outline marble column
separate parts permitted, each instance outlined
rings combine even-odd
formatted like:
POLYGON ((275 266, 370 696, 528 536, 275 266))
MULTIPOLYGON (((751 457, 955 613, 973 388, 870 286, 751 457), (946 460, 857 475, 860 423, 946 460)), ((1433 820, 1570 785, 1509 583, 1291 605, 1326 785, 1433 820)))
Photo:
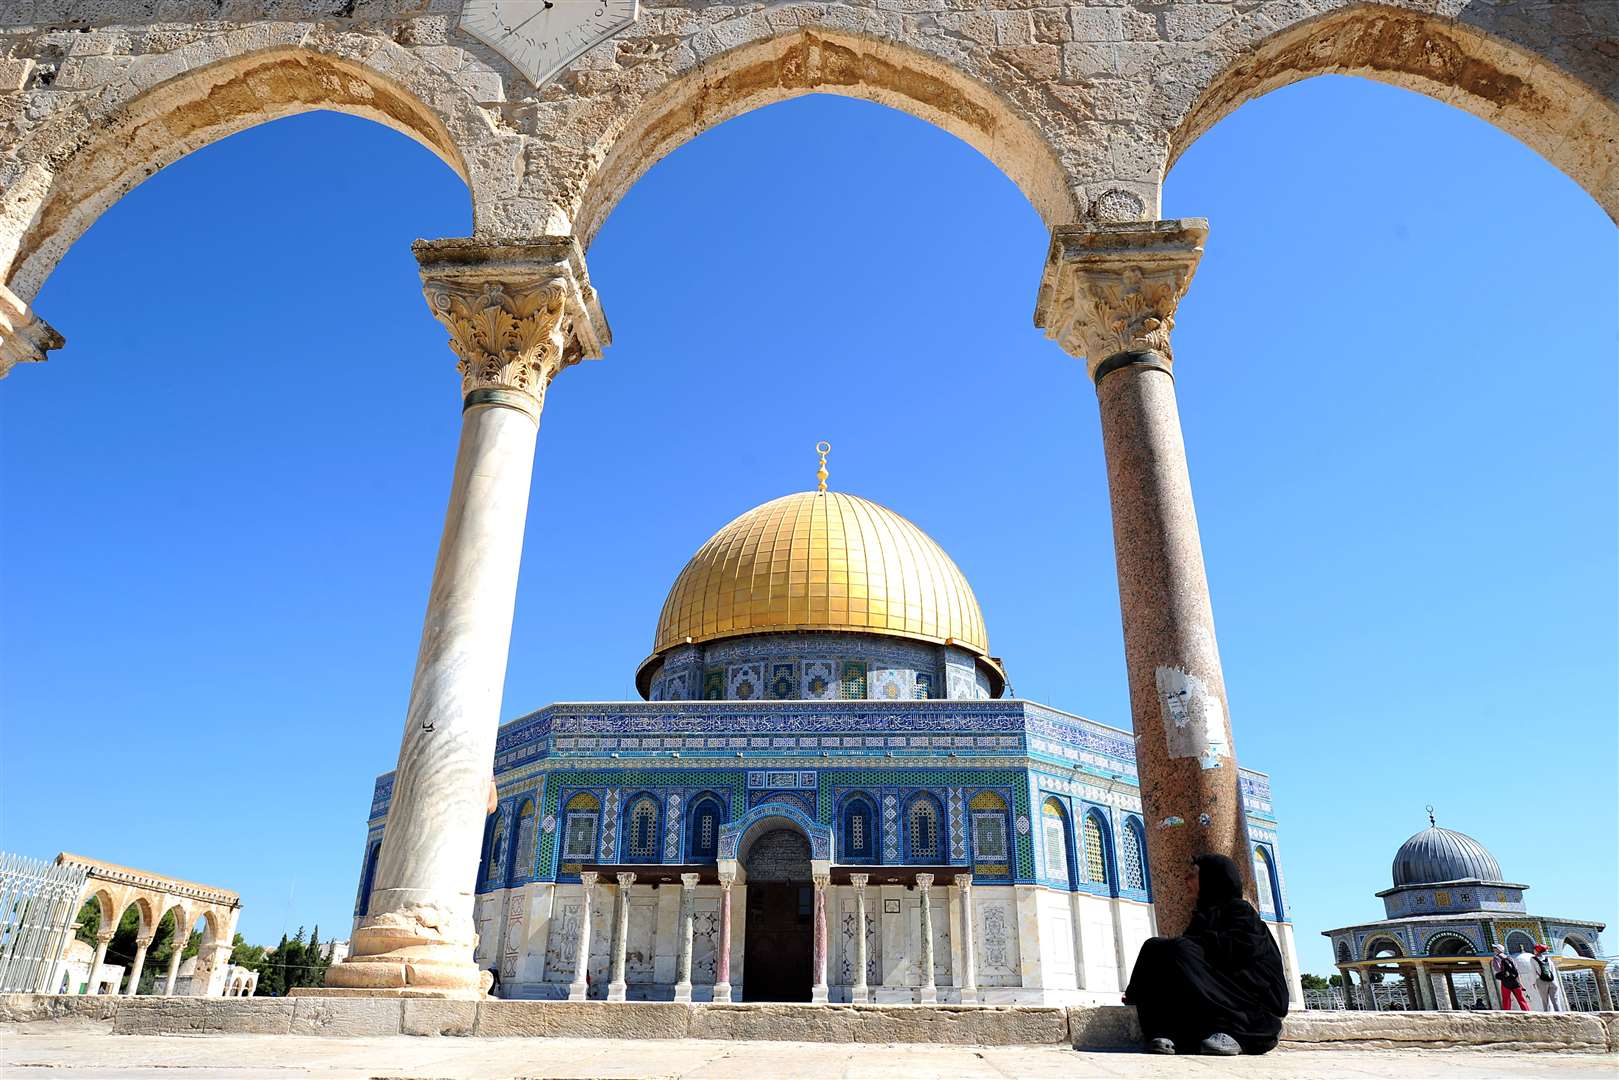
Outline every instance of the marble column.
POLYGON ((86 994, 94 994, 98 992, 98 978, 100 969, 104 961, 107 948, 115 932, 114 930, 98 930, 95 935, 96 939, 96 948, 90 968, 89 977, 86 988, 86 994))
POLYGON ((812 1003, 828 1003, 827 969, 828 965, 828 938, 826 904, 826 891, 831 879, 829 873, 813 873, 813 911, 812 1003))
POLYGON ((962 1004, 977 1004, 978 996, 976 981, 975 929, 972 893, 973 879, 971 874, 958 874, 953 877, 959 893, 961 913, 961 951, 963 968, 960 990, 962 1004))
POLYGON ((630 889, 636 879, 635 872, 621 872, 616 875, 617 884, 616 907, 612 947, 612 972, 606 1000, 621 1002, 626 1000, 627 989, 626 976, 627 929, 630 908, 630 889))
POLYGON ((1362 980, 1361 986, 1364 1010, 1372 1012, 1379 1011, 1375 993, 1374 969, 1370 967, 1363 967, 1358 969, 1362 980))
POLYGON ((569 988, 569 1001, 585 1001, 588 995, 588 969, 591 938, 592 908, 592 894, 599 876, 597 872, 587 871, 579 873, 582 889, 579 922, 577 929, 576 954, 574 976, 569 988))
POLYGON ((692 961, 695 888, 699 880, 698 873, 680 874, 681 886, 679 917, 677 932, 676 981, 673 1001, 689 1003, 692 999, 692 961))
POLYGON ((173 941, 174 947, 169 961, 164 992, 164 996, 173 996, 183 952, 189 938, 189 930, 176 929, 173 941))
POLYGON ((428 602, 389 808, 367 913, 352 935, 353 954, 328 970, 327 986, 383 993, 400 991, 460 998, 481 997, 479 970, 475 962, 474 897, 538 427, 548 385, 559 370, 598 351, 601 335, 592 329, 593 300, 573 238, 550 237, 518 244, 465 239, 418 241, 414 248, 430 310, 448 331, 462 385, 462 429, 449 502, 428 602))
POLYGON ((1599 967, 1594 967, 1592 971, 1595 978, 1599 1002, 1602 1012, 1614 1012, 1614 1002, 1611 985, 1608 979, 1606 965, 1599 967))
POLYGON ((1182 878, 1192 856, 1207 852, 1225 854, 1238 866, 1250 901, 1256 897, 1225 690, 1176 400, 1170 335, 1176 309, 1201 256, 1208 225, 1199 219, 1063 226, 1054 231, 1034 320, 1074 356, 1084 356, 1099 402, 1109 487, 1136 753, 1159 927, 1174 934, 1187 924, 1193 908, 1182 878))
POLYGON ((855 919, 852 945, 853 953, 851 963, 852 984, 851 991, 851 1002, 856 1004, 869 1003, 870 991, 868 983, 866 888, 869 881, 869 873, 852 873, 849 878, 855 894, 855 919))
POLYGON ((730 1003, 732 999, 731 973, 732 927, 732 887, 735 881, 735 874, 722 872, 719 876, 719 884, 721 892, 719 937, 716 959, 716 980, 713 990, 713 1003, 730 1003))
POLYGON ((931 888, 934 878, 932 874, 921 873, 914 876, 920 899, 920 935, 921 981, 919 998, 920 1004, 937 1004, 937 998, 934 946, 931 905, 931 888))
POLYGON ((1485 1002, 1489 1008, 1498 1010, 1500 1006, 1500 995, 1499 986, 1494 977, 1493 961, 1485 957, 1479 965, 1483 981, 1483 990, 1485 1002))
POLYGON ((63 347, 64 341, 61 335, 33 311, 29 305, 3 285, 0 285, 0 379, 5 378, 16 364, 28 362, 44 362, 49 351, 63 347))
POLYGON ((124 993, 128 996, 136 996, 138 992, 138 985, 143 973, 144 966, 149 948, 153 940, 153 935, 135 938, 137 948, 129 975, 127 987, 124 993))

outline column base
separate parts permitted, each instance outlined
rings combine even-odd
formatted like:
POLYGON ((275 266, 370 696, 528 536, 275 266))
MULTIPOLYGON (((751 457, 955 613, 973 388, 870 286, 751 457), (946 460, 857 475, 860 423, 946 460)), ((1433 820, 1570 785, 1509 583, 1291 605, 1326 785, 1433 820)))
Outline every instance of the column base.
POLYGON ((692 999, 692 987, 690 983, 682 984, 677 983, 674 988, 673 993, 673 1001, 677 1003, 691 1003, 692 999))
POLYGON ((492 977, 479 968, 473 958, 474 942, 449 939, 405 912, 389 912, 352 933, 353 954, 328 969, 324 985, 329 989, 362 991, 381 996, 397 995, 401 990, 426 991, 432 996, 473 999, 484 997, 492 977))
POLYGON ((827 986, 823 985, 816 985, 812 989, 811 1003, 824 1004, 828 1003, 829 999, 827 986))
POLYGON ((622 1002, 627 1000, 627 983, 614 981, 609 984, 606 1000, 610 1002, 622 1002))
POLYGON ((858 985, 851 988, 850 995, 850 1004, 865 1004, 870 1003, 872 996, 868 986, 858 985))
POLYGON ((581 982, 570 983, 568 997, 568 1001, 584 1001, 588 1000, 588 984, 581 982))
POLYGON ((919 1003, 925 1005, 934 1005, 938 1003, 937 991, 936 986, 925 986, 920 988, 919 993, 919 1003))
POLYGON ((962 987, 960 991, 960 1003, 964 1005, 975 1005, 979 1003, 978 990, 974 987, 962 987))
POLYGON ((719 1004, 728 1004, 732 1003, 732 986, 728 983, 714 983, 712 1002, 719 1004))

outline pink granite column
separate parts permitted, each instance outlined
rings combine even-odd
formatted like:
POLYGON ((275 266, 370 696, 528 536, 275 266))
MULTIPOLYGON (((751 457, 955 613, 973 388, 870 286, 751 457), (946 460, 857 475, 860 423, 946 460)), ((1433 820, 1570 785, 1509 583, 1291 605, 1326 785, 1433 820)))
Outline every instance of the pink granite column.
POLYGON ((813 908, 813 972, 812 1003, 826 1003, 828 999, 827 972, 828 964, 828 946, 826 904, 826 890, 830 881, 830 874, 816 873, 812 877, 814 887, 813 908))
POLYGON ((1072 354, 1084 356, 1098 395, 1108 476, 1137 761, 1158 926, 1167 935, 1181 932, 1192 912, 1184 881, 1191 857, 1206 852, 1225 854, 1237 864, 1250 900, 1255 894, 1227 702, 1175 394, 1170 337, 1174 313, 1202 253, 1207 223, 1191 219, 1060 227, 1054 234, 1035 319, 1072 354))
POLYGON ((721 896, 719 937, 716 961, 716 980, 713 990, 713 1003, 731 1003, 732 991, 730 980, 732 939, 732 889, 735 879, 735 874, 721 873, 719 877, 721 896))

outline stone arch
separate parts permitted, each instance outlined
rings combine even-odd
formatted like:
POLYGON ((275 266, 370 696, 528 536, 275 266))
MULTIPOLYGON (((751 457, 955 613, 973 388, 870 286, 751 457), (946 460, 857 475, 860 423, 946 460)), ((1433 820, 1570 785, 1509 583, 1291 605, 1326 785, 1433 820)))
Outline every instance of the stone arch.
MULTIPOLYGON (((1172 123, 1165 173, 1188 146, 1243 103, 1292 83, 1321 74, 1348 74, 1383 82, 1430 96, 1485 119, 1520 139, 1573 179, 1613 216, 1619 216, 1619 108, 1605 93, 1570 73, 1570 66, 1604 70, 1600 56, 1591 56, 1584 65, 1542 55, 1536 48, 1466 22, 1363 0, 1356 0, 1326 14, 1296 22, 1274 33, 1224 45, 1236 55, 1172 123)), ((1559 52, 1589 50, 1573 33, 1538 46, 1559 45, 1559 52)), ((1252 22, 1231 34, 1251 32, 1252 22)))
POLYGON ((1383 958, 1378 955, 1387 949, 1387 957, 1392 958, 1405 956, 1405 949, 1399 940, 1386 934, 1381 934, 1373 936, 1366 941, 1364 947, 1364 958, 1370 960, 1383 958))
POLYGON ((1569 933, 1564 936, 1562 944, 1572 948, 1577 955, 1586 958, 1596 958, 1595 947, 1584 936, 1574 933, 1569 933))
POLYGON ((472 190, 475 219, 486 201, 481 195, 503 181, 491 178, 487 184, 476 151, 495 136, 475 102, 446 75, 418 59, 411 51, 370 35, 352 35, 370 44, 362 53, 351 40, 332 43, 331 53, 310 46, 296 27, 272 24, 203 37, 170 53, 131 66, 124 80, 31 132, 0 172, 0 269, 12 293, 30 302, 67 249, 112 204, 159 169, 212 142, 261 123, 307 111, 328 110, 364 117, 407 135, 429 149, 467 181, 472 190), (339 54, 345 50, 367 56, 366 64, 339 54))
POLYGON ((135 894, 122 905, 118 918, 120 922, 130 908, 135 908, 138 913, 139 922, 136 933, 139 938, 155 934, 161 915, 157 913, 154 905, 145 895, 135 894))
POLYGON ((816 823, 799 808, 783 802, 767 802, 754 807, 738 820, 726 824, 721 828, 718 859, 723 860, 738 860, 745 854, 749 846, 764 833, 783 828, 791 828, 803 833, 810 843, 811 859, 815 861, 830 861, 832 846, 831 826, 816 823))
POLYGON ((122 917, 124 906, 116 900, 111 891, 105 887, 95 890, 87 900, 96 902, 98 909, 101 929, 116 929, 118 919, 122 917))
MULTIPOLYGON (((872 101, 923 119, 962 139, 998 166, 1023 192, 1048 225, 1065 224, 1080 216, 1074 192, 1081 150, 1091 140, 1064 108, 1033 109, 1028 103, 1050 92, 1044 82, 1008 66, 994 70, 990 79, 977 78, 945 58, 897 40, 835 27, 798 25, 747 40, 657 84, 631 107, 617 107, 601 119, 594 113, 579 122, 597 127, 580 133, 579 141, 592 147, 591 163, 580 165, 581 181, 558 179, 558 201, 570 207, 575 232, 587 246, 619 200, 654 163, 704 131, 757 108, 813 93, 826 93, 872 101)), ((815 8, 784 8, 783 18, 815 19, 815 8)), ((741 35, 723 23, 713 30, 721 41, 741 35)), ((740 15, 737 27, 770 27, 768 23, 740 15)), ((1091 149, 1089 160, 1106 159, 1106 146, 1091 149)))
POLYGON ((1459 932, 1451 931, 1439 931, 1429 937, 1424 946, 1424 953, 1429 956, 1452 956, 1475 955, 1479 952, 1478 945, 1459 932))

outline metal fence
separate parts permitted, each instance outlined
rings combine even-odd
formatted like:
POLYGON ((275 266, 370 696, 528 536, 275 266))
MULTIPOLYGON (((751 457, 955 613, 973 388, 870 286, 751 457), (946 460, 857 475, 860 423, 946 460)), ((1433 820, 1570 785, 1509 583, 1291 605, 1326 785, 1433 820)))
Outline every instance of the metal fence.
POLYGON ((0 852, 0 992, 48 992, 54 988, 48 985, 73 932, 72 925, 77 913, 77 904, 88 874, 87 868, 0 852))
MULTIPOLYGON (((1562 1008, 1566 1011, 1591 1012, 1601 1010, 1595 972, 1588 970, 1559 972, 1563 989, 1562 1008)), ((1484 988, 1482 976, 1457 976, 1453 984, 1458 1005, 1464 1010, 1498 1009, 1499 1001, 1493 987, 1484 988)), ((1318 990, 1304 990, 1304 1003, 1307 1010, 1365 1010, 1361 989, 1358 985, 1351 992, 1351 1000, 1346 1003, 1341 987, 1318 990)), ((1378 1011, 1407 1011, 1415 1009, 1403 980, 1391 980, 1373 986, 1378 1011)), ((1613 998, 1619 1001, 1619 979, 1609 978, 1613 998)))

